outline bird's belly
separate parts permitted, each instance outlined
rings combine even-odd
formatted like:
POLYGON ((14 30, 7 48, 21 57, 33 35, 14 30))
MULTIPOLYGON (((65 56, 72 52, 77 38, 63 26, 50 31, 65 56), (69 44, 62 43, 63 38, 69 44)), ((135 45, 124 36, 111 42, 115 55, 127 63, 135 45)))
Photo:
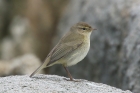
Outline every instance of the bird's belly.
POLYGON ((67 61, 65 65, 67 66, 71 66, 76 64, 82 60, 83 59, 84 59, 87 54, 89 50, 90 45, 88 44, 86 44, 80 47, 72 53, 70 57, 66 59, 68 60, 67 61))

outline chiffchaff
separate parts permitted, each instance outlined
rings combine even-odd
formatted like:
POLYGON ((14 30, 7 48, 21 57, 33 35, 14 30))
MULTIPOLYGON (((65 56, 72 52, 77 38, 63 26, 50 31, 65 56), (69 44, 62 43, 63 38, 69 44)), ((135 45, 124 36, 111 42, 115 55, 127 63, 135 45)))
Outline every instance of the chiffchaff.
POLYGON ((92 31, 97 29, 94 29, 89 25, 88 24, 83 22, 80 22, 71 27, 69 32, 68 32, 62 37, 58 43, 51 51, 48 55, 44 63, 35 70, 30 76, 31 77, 40 70, 46 67, 53 66, 51 65, 58 64, 62 64, 66 71, 71 81, 73 81, 73 79, 70 73, 66 67, 74 65, 81 61, 87 54, 89 50, 90 46, 90 36, 92 31))

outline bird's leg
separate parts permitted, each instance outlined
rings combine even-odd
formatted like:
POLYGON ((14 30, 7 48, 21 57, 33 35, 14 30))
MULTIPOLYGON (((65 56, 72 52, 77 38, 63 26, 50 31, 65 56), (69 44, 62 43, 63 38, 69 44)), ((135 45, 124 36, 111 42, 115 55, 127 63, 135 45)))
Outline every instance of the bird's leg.
POLYGON ((74 81, 72 76, 67 68, 63 65, 63 66, 67 73, 70 79, 70 81, 74 81))

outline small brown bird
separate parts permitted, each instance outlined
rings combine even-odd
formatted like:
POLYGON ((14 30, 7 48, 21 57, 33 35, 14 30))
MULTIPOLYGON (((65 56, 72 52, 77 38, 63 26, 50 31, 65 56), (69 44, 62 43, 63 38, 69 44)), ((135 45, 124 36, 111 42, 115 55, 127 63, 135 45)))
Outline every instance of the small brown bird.
POLYGON ((89 50, 90 46, 90 36, 92 31, 97 29, 93 29, 91 26, 84 22, 80 22, 71 27, 69 32, 68 32, 62 37, 58 43, 51 51, 48 55, 46 59, 43 64, 36 69, 30 76, 31 77, 40 70, 46 67, 49 67, 55 64, 62 64, 68 75, 71 81, 73 81, 73 78, 70 73, 66 67, 74 65, 81 61, 87 54, 89 50))

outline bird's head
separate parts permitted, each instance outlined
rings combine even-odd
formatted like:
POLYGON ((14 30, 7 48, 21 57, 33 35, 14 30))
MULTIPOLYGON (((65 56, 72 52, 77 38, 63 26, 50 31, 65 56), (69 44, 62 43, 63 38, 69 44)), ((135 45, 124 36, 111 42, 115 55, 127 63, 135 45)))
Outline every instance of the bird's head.
POLYGON ((76 31, 76 32, 84 34, 85 33, 90 33, 94 30, 97 30, 93 28, 88 24, 84 22, 80 22, 78 23, 71 27, 73 28, 70 29, 74 29, 71 31, 76 31))

